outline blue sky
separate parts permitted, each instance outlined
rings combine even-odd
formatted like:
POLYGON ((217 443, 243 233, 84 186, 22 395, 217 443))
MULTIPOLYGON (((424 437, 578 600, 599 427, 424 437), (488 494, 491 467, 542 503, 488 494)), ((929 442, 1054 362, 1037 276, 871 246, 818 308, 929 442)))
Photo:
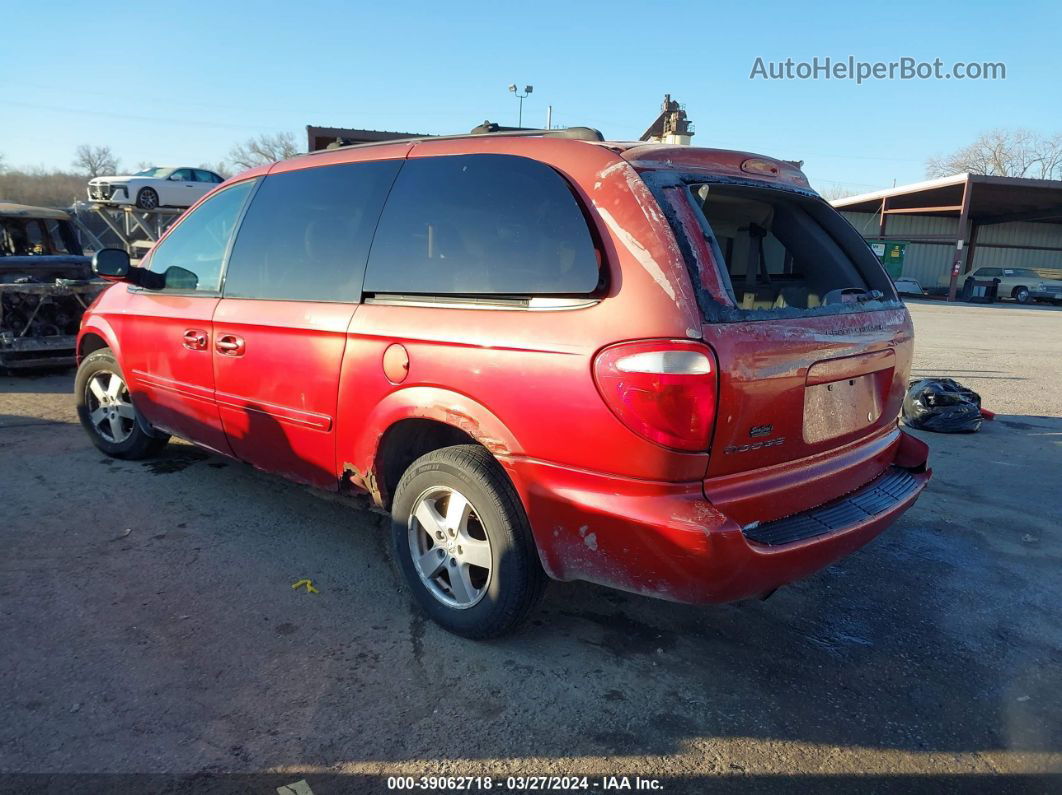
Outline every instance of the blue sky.
POLYGON ((993 127, 1025 127, 1045 133, 1062 132, 1062 58, 1059 47, 1062 7, 1058 2, 875 3, 593 2, 319 2, 247 3, 190 0, 178 3, 7 3, 0 60, 6 100, 0 131, 0 152, 9 166, 68 167, 78 143, 108 144, 128 167, 141 161, 195 164, 223 159, 234 143, 260 132, 293 131, 303 147, 305 124, 438 133, 464 132, 484 119, 515 125, 517 102, 506 89, 511 82, 535 85, 524 105, 524 123, 543 124, 547 104, 553 104, 555 124, 597 126, 610 138, 638 137, 657 114, 665 91, 683 103, 696 126, 695 145, 744 149, 806 162, 805 169, 820 191, 837 186, 860 192, 923 178, 926 157, 952 150, 993 127), (750 81, 753 62, 852 56, 864 61, 892 60, 1003 61, 1008 71, 1004 81, 750 81))

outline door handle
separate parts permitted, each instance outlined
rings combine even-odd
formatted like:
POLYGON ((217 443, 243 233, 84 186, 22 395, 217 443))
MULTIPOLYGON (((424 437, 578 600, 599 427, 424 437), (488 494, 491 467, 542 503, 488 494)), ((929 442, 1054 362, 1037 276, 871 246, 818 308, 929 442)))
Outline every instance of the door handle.
POLYGON ((215 342, 215 348, 219 353, 229 356, 242 356, 245 352, 245 342, 243 338, 236 335, 226 334, 218 337, 215 342))
POLYGON ((184 332, 183 337, 183 346, 191 350, 203 350, 207 349, 208 343, 208 336, 205 331, 194 329, 189 329, 184 332))

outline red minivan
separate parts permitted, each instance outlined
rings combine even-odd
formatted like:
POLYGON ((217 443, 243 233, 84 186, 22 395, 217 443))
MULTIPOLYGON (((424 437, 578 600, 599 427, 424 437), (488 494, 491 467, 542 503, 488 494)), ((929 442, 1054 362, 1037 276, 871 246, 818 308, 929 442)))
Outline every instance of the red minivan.
POLYGON ((926 445, 900 430, 897 421, 912 356, 912 324, 887 275, 860 235, 811 189, 797 165, 748 153, 678 146, 607 142, 593 129, 414 139, 317 152, 247 171, 206 196, 169 230, 138 269, 117 249, 98 252, 94 268, 115 283, 86 313, 79 340, 76 396, 80 417, 93 442, 111 457, 136 458, 157 453, 171 435, 297 481, 333 491, 364 491, 392 516, 394 555, 417 601, 434 620, 453 632, 478 639, 507 633, 534 608, 548 578, 587 581, 679 602, 704 603, 759 597, 822 568, 868 542, 912 505, 930 477, 926 445))

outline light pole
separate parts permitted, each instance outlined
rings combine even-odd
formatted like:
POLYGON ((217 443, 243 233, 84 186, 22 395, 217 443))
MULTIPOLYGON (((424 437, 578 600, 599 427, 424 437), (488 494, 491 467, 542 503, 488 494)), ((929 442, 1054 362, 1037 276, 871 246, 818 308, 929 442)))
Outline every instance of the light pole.
POLYGON ((508 88, 510 92, 514 94, 519 99, 518 127, 522 127, 522 105, 523 99, 533 92, 533 85, 526 85, 523 94, 519 93, 518 88, 516 84, 511 84, 508 88))

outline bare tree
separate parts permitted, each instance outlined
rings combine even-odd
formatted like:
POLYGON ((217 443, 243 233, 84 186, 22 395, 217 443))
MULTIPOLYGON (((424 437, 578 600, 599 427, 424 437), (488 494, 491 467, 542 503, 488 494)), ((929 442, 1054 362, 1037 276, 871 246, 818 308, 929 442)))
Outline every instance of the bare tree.
POLYGON ((274 162, 291 157, 299 153, 293 133, 288 132, 282 132, 271 135, 267 134, 261 134, 233 147, 228 157, 233 166, 239 169, 245 169, 274 162))
POLYGON ((1051 179, 1062 178, 1062 134, 1047 136, 1022 128, 1011 130, 997 129, 982 134, 972 143, 946 156, 929 158, 926 163, 926 176, 932 178, 966 172, 985 175, 1051 179))
POLYGON ((0 196, 3 200, 37 206, 67 208, 78 198, 84 198, 85 183, 84 176, 67 172, 47 171, 42 168, 9 168, 0 173, 0 196))
POLYGON ((91 178, 116 174, 118 167, 117 159, 108 146, 93 146, 85 144, 78 146, 72 166, 83 171, 91 178))
POLYGON ((818 191, 819 195, 827 201, 833 201, 852 196, 857 195, 856 192, 849 189, 840 184, 833 184, 831 186, 818 191))

